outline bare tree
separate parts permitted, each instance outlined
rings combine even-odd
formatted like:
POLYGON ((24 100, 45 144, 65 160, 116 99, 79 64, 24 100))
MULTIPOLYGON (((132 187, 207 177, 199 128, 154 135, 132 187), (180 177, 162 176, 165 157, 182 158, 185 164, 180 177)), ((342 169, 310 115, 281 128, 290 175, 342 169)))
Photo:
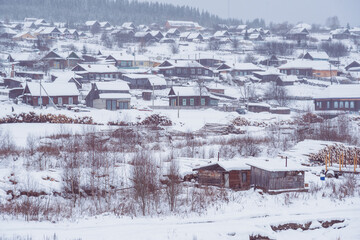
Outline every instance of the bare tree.
POLYGON ((283 107, 288 105, 289 101, 289 97, 288 92, 286 88, 282 86, 278 86, 275 82, 271 82, 265 92, 265 96, 266 98, 275 100, 279 105, 283 107))
POLYGON ((166 183, 166 192, 169 203, 170 209, 173 212, 175 209, 177 199, 181 192, 180 175, 180 171, 179 166, 177 161, 173 160, 172 160, 169 166, 168 173, 168 180, 166 183))
POLYGON ((150 204, 153 195, 156 195, 159 188, 159 172, 155 163, 155 162, 149 154, 148 152, 142 151, 134 156, 133 161, 133 170, 131 174, 131 180, 133 184, 134 194, 135 199, 139 201, 141 208, 142 214, 145 216, 150 204))
POLYGON ((179 53, 179 45, 178 44, 174 42, 174 44, 173 42, 170 46, 170 49, 172 54, 176 54, 179 53))

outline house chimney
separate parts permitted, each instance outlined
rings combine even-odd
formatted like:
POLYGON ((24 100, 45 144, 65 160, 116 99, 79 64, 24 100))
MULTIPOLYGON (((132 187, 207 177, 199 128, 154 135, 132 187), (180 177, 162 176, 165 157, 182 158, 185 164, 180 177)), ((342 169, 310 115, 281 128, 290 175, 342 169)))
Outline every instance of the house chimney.
POLYGON ((88 65, 88 68, 91 68, 91 65, 88 65))
POLYGON ((15 77, 14 66, 14 64, 12 64, 10 77, 13 78, 15 77))

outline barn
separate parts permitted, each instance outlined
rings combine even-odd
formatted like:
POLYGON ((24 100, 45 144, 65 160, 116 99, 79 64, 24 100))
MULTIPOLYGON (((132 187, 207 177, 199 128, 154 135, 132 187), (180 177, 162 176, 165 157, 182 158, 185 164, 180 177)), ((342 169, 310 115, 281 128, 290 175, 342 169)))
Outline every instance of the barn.
POLYGON ((274 193, 292 191, 306 191, 305 184, 305 171, 300 167, 288 166, 285 164, 285 160, 279 159, 281 161, 262 161, 260 160, 255 163, 247 163, 251 168, 251 187, 263 189, 265 192, 274 193), (281 166, 277 164, 281 162, 281 166))
POLYGON ((198 182, 200 185, 211 186, 215 186, 229 188, 236 190, 246 190, 250 188, 250 180, 251 176, 250 169, 252 168, 241 161, 222 161, 214 163, 197 168, 192 170, 198 172, 198 182))

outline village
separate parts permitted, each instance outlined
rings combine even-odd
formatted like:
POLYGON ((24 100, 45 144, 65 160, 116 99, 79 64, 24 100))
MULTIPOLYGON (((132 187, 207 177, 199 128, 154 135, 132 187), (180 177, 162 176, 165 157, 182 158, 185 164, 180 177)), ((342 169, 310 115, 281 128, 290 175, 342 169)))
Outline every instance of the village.
MULTIPOLYGON (((200 233, 193 226, 170 233, 167 226, 158 226, 158 232, 149 238, 146 232, 135 234, 125 227, 115 231, 129 231, 127 236, 136 239, 288 239, 300 232, 305 240, 315 234, 315 239, 355 239, 360 236, 357 226, 359 219, 360 139, 360 26, 316 26, 301 22, 293 25, 267 27, 219 24, 205 27, 194 21, 169 20, 164 23, 136 24, 132 22, 116 23, 94 20, 69 25, 65 22, 55 22, 30 16, 20 21, 6 20, 0 22, 0 215, 0 239, 26 239, 10 237, 31 235, 35 239, 102 239, 104 232, 81 232, 82 224, 97 225, 97 215, 105 222, 119 221, 125 225, 130 218, 146 229, 144 220, 156 225, 156 218, 184 222, 179 224, 199 223, 200 233), (51 226, 47 231, 33 231, 32 221, 47 221, 55 225, 73 219, 86 222, 74 227, 75 236, 51 226), (229 221, 223 232, 207 231, 205 220, 209 222, 229 221), (239 230, 234 226, 247 220, 233 218, 233 211, 253 219, 251 227, 239 230), (281 208, 287 208, 291 215, 277 215, 281 208), (17 230, 23 222, 30 222, 21 230, 17 230), (266 214, 265 221, 256 220, 266 214), (230 215, 230 221, 220 218, 230 215), (310 214, 311 207, 317 216, 310 214), (306 212, 305 216, 295 210, 306 212), (339 211, 329 212, 337 207, 339 211)), ((105 239, 119 239, 107 234, 105 239)))

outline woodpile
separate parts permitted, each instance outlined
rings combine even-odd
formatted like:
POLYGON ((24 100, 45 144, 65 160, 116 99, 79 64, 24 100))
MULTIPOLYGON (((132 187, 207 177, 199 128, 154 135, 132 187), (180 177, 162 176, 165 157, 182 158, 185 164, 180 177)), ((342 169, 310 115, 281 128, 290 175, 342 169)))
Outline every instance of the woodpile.
POLYGON ((18 114, 8 115, 5 117, 0 119, 0 124, 9 123, 50 123, 71 124, 71 123, 78 124, 94 124, 92 117, 85 116, 83 117, 72 118, 62 114, 54 115, 56 114, 41 114, 39 115, 33 112, 28 112, 30 113, 22 113, 18 114))
POLYGON ((307 113, 303 115, 302 116, 300 120, 299 124, 314 123, 321 123, 325 120, 323 118, 313 113, 307 113))
POLYGON ((346 165, 346 164, 353 165, 354 163, 354 159, 357 158, 357 162, 359 165, 360 153, 360 148, 354 147, 347 147, 341 144, 333 144, 335 145, 330 145, 324 148, 317 153, 313 154, 310 154, 309 159, 311 161, 325 163, 326 159, 330 162, 327 163, 334 163, 338 164, 339 160, 343 158, 343 164, 346 165))
POLYGON ((139 123, 139 125, 152 126, 172 126, 172 121, 168 118, 164 116, 162 116, 158 114, 153 114, 144 119, 143 121, 139 123))
POLYGON ((238 129, 232 124, 223 124, 211 123, 207 123, 202 128, 195 132, 196 133, 202 134, 202 133, 219 135, 238 134, 245 134, 245 131, 243 130, 238 129))

